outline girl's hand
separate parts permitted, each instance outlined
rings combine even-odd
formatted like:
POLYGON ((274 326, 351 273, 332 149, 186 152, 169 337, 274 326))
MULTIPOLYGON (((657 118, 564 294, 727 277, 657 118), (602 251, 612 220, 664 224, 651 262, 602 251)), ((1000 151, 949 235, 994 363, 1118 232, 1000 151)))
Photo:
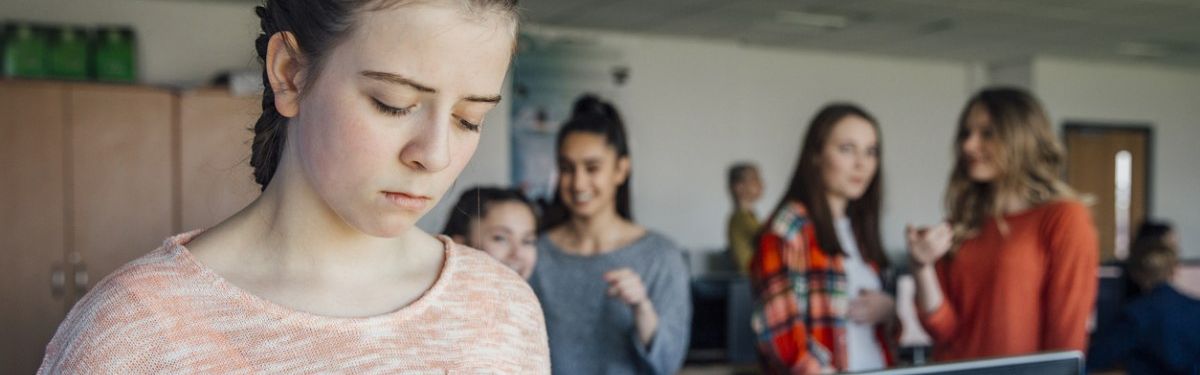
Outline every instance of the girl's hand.
POLYGON ((858 297, 850 301, 850 303, 847 314, 848 318, 855 323, 867 325, 879 323, 887 320, 895 313, 895 302, 893 298, 886 293, 876 290, 863 290, 858 297))
POLYGON ((910 256, 913 262, 914 269, 932 265, 948 252, 952 244, 953 238, 953 232, 950 226, 946 222, 932 227, 926 227, 914 228, 910 225, 906 229, 908 248, 910 256))
POLYGON ((607 293, 610 297, 618 298, 633 308, 648 301, 646 289, 639 275, 634 271, 627 267, 611 270, 603 275, 604 279, 609 285, 607 293))
POLYGON ((658 326, 658 316, 651 301, 648 297, 645 286, 639 275, 627 266, 604 273, 603 277, 609 286, 607 293, 610 297, 618 298, 630 307, 633 313, 638 336, 642 344, 648 347, 653 339, 658 326))

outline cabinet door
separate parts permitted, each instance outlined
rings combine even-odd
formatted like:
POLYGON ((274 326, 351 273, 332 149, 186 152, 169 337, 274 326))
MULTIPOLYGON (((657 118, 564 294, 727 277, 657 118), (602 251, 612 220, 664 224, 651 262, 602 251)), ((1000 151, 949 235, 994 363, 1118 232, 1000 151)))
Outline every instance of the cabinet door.
POLYGON ((158 247, 175 229, 172 198, 173 180, 172 128, 175 98, 168 91, 128 86, 76 85, 71 87, 69 96, 70 116, 69 181, 72 211, 68 224, 71 228, 73 249, 82 261, 70 275, 86 275, 86 280, 72 279, 72 285, 85 285, 89 288, 120 266, 158 247))
POLYGON ((261 111, 260 97, 233 97, 225 90, 200 90, 181 94, 179 107, 181 220, 183 230, 209 228, 243 208, 259 195, 259 186, 254 182, 253 171, 249 164, 253 134, 251 130, 261 111))
POLYGON ((48 342, 65 313, 64 237, 64 125, 65 89, 61 84, 6 81, 0 83, 0 255, 0 326, 4 327, 0 339, 0 374, 26 374, 35 372, 48 342), (56 276, 60 286, 52 290, 52 279, 56 276))

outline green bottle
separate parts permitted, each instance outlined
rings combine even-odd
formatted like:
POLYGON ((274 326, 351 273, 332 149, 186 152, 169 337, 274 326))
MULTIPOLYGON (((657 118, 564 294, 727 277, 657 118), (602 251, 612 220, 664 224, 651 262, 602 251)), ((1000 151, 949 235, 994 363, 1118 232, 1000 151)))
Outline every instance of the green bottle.
POLYGON ((98 30, 95 62, 96 66, 96 77, 98 81, 131 83, 136 81, 136 60, 135 55, 136 51, 133 30, 125 28, 108 27, 98 30))
POLYGON ((35 26, 29 23, 14 23, 6 25, 6 42, 4 46, 3 76, 23 78, 42 78, 47 76, 46 52, 47 46, 43 33, 35 26))
POLYGON ((85 30, 71 27, 62 27, 54 31, 54 38, 50 44, 48 54, 49 74, 52 78, 72 80, 86 80, 88 76, 88 42, 85 30))

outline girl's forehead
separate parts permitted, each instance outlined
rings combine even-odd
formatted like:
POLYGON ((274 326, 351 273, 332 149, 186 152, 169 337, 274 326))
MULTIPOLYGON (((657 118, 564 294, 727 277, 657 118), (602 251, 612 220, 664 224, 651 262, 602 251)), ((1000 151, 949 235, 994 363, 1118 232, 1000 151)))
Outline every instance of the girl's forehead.
POLYGON ((499 94, 513 49, 515 24, 508 16, 498 12, 484 12, 474 16, 456 2, 419 2, 363 12, 356 19, 353 32, 337 47, 344 50, 347 68, 387 72, 418 80, 438 90, 456 91, 458 95, 491 96, 499 94))
POLYGON ((574 132, 565 136, 562 146, 562 152, 565 154, 599 154, 605 151, 615 153, 615 151, 608 143, 603 135, 586 132, 574 132))

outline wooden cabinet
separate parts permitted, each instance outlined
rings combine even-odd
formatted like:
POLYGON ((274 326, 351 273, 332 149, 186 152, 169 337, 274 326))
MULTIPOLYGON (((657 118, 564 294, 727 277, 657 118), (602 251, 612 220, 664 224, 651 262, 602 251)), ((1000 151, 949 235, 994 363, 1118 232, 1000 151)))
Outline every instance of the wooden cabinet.
POLYGON ((180 169, 180 221, 184 231, 211 227, 244 207, 259 195, 259 186, 255 183, 252 169, 249 164, 251 145, 253 138, 252 129, 261 112, 260 97, 232 97, 224 90, 199 90, 181 94, 179 99, 180 169))
POLYGON ((14 82, 0 84, 0 206, 0 308, 0 326, 4 327, 0 339, 0 374, 32 373, 40 362, 44 347, 65 314, 68 297, 65 261, 66 244, 64 172, 66 87, 50 83, 14 82))
POLYGON ((251 128, 260 111, 257 98, 235 98, 218 89, 178 93, 150 87, 18 81, 0 81, 0 255, 0 333, 0 374, 33 373, 41 361, 45 347, 69 309, 83 294, 113 270, 159 246, 166 237, 184 230, 211 227, 259 195, 248 164, 251 128))
POLYGON ((135 87, 85 85, 71 87, 69 95, 70 134, 68 175, 69 180, 71 248, 80 254, 74 257, 72 274, 87 278, 73 282, 91 286, 123 264, 158 247, 163 239, 171 235, 177 226, 172 223, 172 136, 174 95, 168 91, 135 87))

